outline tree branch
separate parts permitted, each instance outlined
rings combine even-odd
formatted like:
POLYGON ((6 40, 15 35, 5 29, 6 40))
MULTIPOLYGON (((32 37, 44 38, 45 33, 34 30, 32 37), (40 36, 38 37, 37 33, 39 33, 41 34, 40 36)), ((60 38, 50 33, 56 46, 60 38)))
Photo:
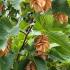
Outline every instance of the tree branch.
MULTIPOLYGON (((31 30, 33 26, 32 24, 31 26, 29 26, 27 30, 28 30, 23 43, 19 51, 20 53, 23 48, 24 50, 24 45, 25 47, 27 37, 31 30)), ((20 55, 18 52, 17 61, 19 59, 20 55)))

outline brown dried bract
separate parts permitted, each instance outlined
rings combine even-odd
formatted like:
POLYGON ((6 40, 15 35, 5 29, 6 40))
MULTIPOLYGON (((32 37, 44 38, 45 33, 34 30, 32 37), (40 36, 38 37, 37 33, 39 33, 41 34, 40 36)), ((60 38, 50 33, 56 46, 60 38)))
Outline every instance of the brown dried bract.
POLYGON ((61 24, 69 22, 68 21, 68 16, 66 14, 62 13, 55 13, 54 15, 55 19, 61 23, 61 24))
POLYGON ((5 8, 3 4, 0 4, 0 12, 4 11, 5 8))
POLYGON ((43 55, 43 53, 44 53, 48 50, 49 46, 49 44, 48 37, 44 35, 40 35, 36 37, 34 43, 35 41, 35 46, 37 54, 39 55, 43 55))
POLYGON ((5 50, 0 50, 0 57, 5 56, 9 53, 11 47, 12 41, 11 37, 9 40, 8 38, 7 47, 6 46, 5 50))
POLYGON ((30 0, 30 4, 31 8, 32 8, 37 12, 43 12, 47 11, 52 7, 51 2, 51 0, 30 0))
POLYGON ((35 65, 31 60, 27 65, 25 69, 26 70, 36 70, 36 66, 35 65))

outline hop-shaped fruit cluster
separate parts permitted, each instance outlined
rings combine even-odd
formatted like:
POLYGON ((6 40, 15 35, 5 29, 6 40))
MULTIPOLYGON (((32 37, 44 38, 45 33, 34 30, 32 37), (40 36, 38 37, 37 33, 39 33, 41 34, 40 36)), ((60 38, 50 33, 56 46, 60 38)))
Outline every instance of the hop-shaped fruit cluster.
POLYGON ((61 23, 61 24, 69 22, 68 21, 68 16, 66 14, 62 13, 58 13, 54 14, 55 19, 61 23))
POLYGON ((35 65, 31 60, 27 65, 25 69, 26 70, 36 70, 36 66, 35 65))
POLYGON ((0 57, 5 56, 9 53, 11 47, 12 41, 11 37, 10 40, 9 38, 7 42, 7 46, 4 50, 0 50, 0 57))
POLYGON ((48 52, 49 44, 48 37, 45 35, 40 35, 36 37, 34 43, 35 41, 35 47, 38 55, 43 55, 43 52, 44 54, 47 50, 48 52))
POLYGON ((52 6, 51 4, 51 0, 30 0, 30 4, 31 8, 32 8, 37 12, 45 12, 49 10, 52 6))

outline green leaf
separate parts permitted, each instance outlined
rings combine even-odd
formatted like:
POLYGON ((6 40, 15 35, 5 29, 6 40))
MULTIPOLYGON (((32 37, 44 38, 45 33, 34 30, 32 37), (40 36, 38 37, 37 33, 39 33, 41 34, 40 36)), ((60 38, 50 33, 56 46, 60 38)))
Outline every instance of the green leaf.
POLYGON ((20 29, 24 30, 25 29, 27 28, 29 24, 27 23, 23 20, 20 22, 20 29))
POLYGON ((70 8, 70 0, 67 0, 67 2, 70 8))
POLYGON ((61 59, 69 59, 70 58, 70 41, 69 40, 69 38, 63 32, 52 32, 52 31, 50 31, 46 33, 48 34, 50 40, 51 39, 54 42, 60 45, 58 47, 55 47, 55 48, 51 48, 51 54, 54 55, 56 57, 61 59), (59 47, 60 46, 60 47, 59 47))
POLYGON ((34 62, 36 65, 37 70, 48 70, 47 66, 45 62, 45 61, 37 57, 35 57, 34 60, 34 62))
POLYGON ((19 32, 19 24, 15 25, 17 26, 14 26, 10 33, 12 35, 17 35, 19 32))
POLYGON ((42 32, 44 31, 42 24, 38 21, 37 20, 34 26, 34 29, 42 32))
POLYGON ((14 7, 14 9, 19 10, 20 10, 20 3, 23 1, 21 0, 11 0, 12 7, 14 7))
POLYGON ((4 57, 0 57, 0 70, 8 70, 12 69, 13 66, 14 56, 13 54, 8 54, 8 55, 4 57))
POLYGON ((67 2, 70 3, 68 1, 70 0, 66 1, 68 0, 54 0, 53 3, 52 10, 54 13, 59 12, 63 12, 69 15, 70 15, 70 11, 69 13, 70 9, 68 6, 67 2))
POLYGON ((50 57, 51 55, 52 59, 63 60, 65 60, 70 59, 70 53, 64 48, 60 46, 56 47, 55 47, 50 50, 49 55, 50 57))
POLYGON ((35 27, 35 29, 42 31, 42 32, 47 29, 51 29, 53 25, 54 19, 52 15, 53 14, 49 14, 45 13, 46 14, 38 15, 36 18, 36 23, 34 27, 35 27))
POLYGON ((55 32, 57 31, 47 31, 47 33, 50 39, 54 42, 60 45, 61 46, 67 48, 65 49, 70 49, 70 42, 68 36, 66 35, 61 31, 55 32))
POLYGON ((29 61, 28 59, 25 59, 19 62, 20 63, 16 62, 14 64, 14 69, 12 70, 25 70, 25 68, 29 61))
POLYGON ((12 51, 16 53, 18 52, 23 43, 25 36, 23 33, 19 32, 18 35, 13 37, 12 47, 12 51))
POLYGON ((52 28, 54 19, 52 14, 48 14, 46 13, 40 16, 40 21, 42 25, 43 23, 43 27, 45 27, 45 30, 47 28, 51 29, 49 28, 52 28))
POLYGON ((10 21, 8 17, 1 17, 0 20, 0 49, 4 48, 5 46, 6 48, 8 38, 11 31, 14 26, 10 21))

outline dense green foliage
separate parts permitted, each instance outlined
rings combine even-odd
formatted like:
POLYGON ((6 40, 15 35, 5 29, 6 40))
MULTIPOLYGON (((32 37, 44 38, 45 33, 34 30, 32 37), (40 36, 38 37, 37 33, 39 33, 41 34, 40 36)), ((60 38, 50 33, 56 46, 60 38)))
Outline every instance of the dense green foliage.
MULTIPOLYGON (((3 7, 1 8, 0 9, 0 50, 3 50, 7 47, 7 42, 10 37, 12 38, 12 42, 11 46, 12 45, 11 49, 7 55, 0 57, 0 70, 25 70, 26 65, 28 64, 29 60, 33 61, 35 63, 36 67, 37 70, 69 70, 70 68, 70 0, 52 0, 52 9, 50 9, 46 12, 42 14, 40 13, 35 12, 30 6, 29 1, 30 0, 0 0, 0 5, 4 5, 4 6, 4 10, 2 12, 1 9, 3 9, 3 7), (48 54, 48 59, 46 60, 44 60, 38 57, 36 57, 34 53, 35 53, 34 42, 35 37, 41 34, 41 33, 47 35, 49 39, 50 47, 47 54, 48 54), (56 12, 61 12, 66 14, 67 16, 68 14, 68 22, 66 23, 61 24, 58 20, 57 22, 56 20, 53 16, 54 13, 58 13, 56 12)), ((1 55, 1 51, 0 52, 1 55)))

